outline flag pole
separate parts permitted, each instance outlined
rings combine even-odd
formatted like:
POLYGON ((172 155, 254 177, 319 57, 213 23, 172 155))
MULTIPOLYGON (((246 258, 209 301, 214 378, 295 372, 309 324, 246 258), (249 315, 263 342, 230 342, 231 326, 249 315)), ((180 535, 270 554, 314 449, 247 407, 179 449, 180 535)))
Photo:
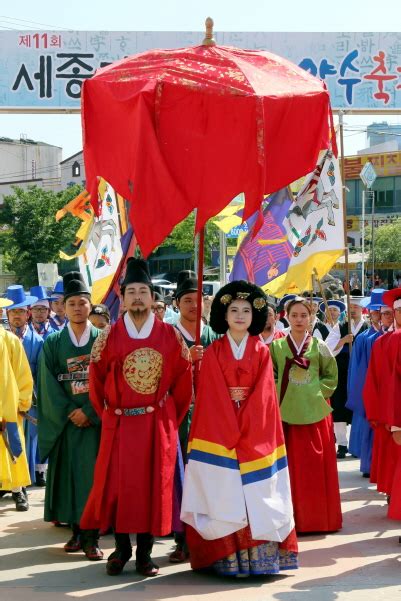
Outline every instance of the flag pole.
POLYGON ((334 323, 328 310, 328 305, 327 298, 320 280, 318 276, 318 273, 315 267, 314 269, 314 273, 317 283, 318 283, 319 291, 323 300, 325 306, 325 310, 326 318, 327 318, 329 322, 331 327, 333 327, 334 323))
MULTIPOLYGON (((343 119, 344 111, 340 110, 339 115, 340 143, 341 159, 340 163, 341 167, 342 191, 343 213, 344 246, 345 266, 346 296, 347 300, 347 311, 348 317, 347 321, 348 325, 348 334, 352 334, 351 325, 350 300, 350 285, 349 254, 347 240, 347 216, 346 197, 345 174, 344 138, 343 125, 343 119)), ((349 345, 350 353, 352 349, 352 342, 349 345)))

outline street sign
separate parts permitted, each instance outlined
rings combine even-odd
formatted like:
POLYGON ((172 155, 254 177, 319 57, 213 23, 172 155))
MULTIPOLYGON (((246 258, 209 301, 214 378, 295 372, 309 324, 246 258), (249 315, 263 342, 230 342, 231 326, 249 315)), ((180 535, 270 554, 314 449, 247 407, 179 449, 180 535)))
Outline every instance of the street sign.
POLYGON ((375 170, 371 162, 369 161, 367 162, 366 162, 360 173, 360 177, 363 182, 369 190, 372 186, 377 177, 376 171, 375 170))
POLYGON ((240 233, 243 232, 247 233, 249 229, 248 225, 245 221, 244 223, 234 227, 227 233, 227 237, 230 238, 238 238, 240 233))

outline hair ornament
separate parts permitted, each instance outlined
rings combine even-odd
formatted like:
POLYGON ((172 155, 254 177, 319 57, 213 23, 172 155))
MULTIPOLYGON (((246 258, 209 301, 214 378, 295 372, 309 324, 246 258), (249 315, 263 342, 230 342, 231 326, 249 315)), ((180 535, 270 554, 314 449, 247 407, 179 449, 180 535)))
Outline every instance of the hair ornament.
POLYGON ((266 305, 266 301, 265 299, 261 297, 258 297, 254 299, 253 304, 254 308, 258 310, 259 310, 263 309, 266 305))
POLYGON ((232 300, 232 295, 228 294, 225 294, 221 297, 220 302, 224 305, 228 305, 232 300))

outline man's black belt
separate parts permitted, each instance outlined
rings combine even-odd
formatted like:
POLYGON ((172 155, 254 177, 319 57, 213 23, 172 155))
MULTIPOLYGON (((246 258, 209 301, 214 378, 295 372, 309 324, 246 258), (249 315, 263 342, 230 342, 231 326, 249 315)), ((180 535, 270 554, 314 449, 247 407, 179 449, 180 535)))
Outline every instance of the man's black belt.
POLYGON ((88 380, 89 378, 89 372, 87 371, 76 371, 70 373, 58 374, 57 379, 59 381, 81 381, 88 380))

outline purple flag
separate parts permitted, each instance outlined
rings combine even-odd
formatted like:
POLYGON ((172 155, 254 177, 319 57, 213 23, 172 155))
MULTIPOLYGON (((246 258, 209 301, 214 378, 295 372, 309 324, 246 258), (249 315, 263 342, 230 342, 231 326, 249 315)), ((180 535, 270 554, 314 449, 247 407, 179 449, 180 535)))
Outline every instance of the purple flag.
POLYGON ((293 247, 288 240, 286 231, 283 222, 293 201, 293 197, 289 188, 284 188, 269 196, 269 201, 263 212, 263 224, 253 239, 251 229, 243 240, 235 257, 232 271, 230 275, 230 281, 242 279, 247 280, 262 287, 272 280, 286 272, 288 265, 293 254, 293 247))

